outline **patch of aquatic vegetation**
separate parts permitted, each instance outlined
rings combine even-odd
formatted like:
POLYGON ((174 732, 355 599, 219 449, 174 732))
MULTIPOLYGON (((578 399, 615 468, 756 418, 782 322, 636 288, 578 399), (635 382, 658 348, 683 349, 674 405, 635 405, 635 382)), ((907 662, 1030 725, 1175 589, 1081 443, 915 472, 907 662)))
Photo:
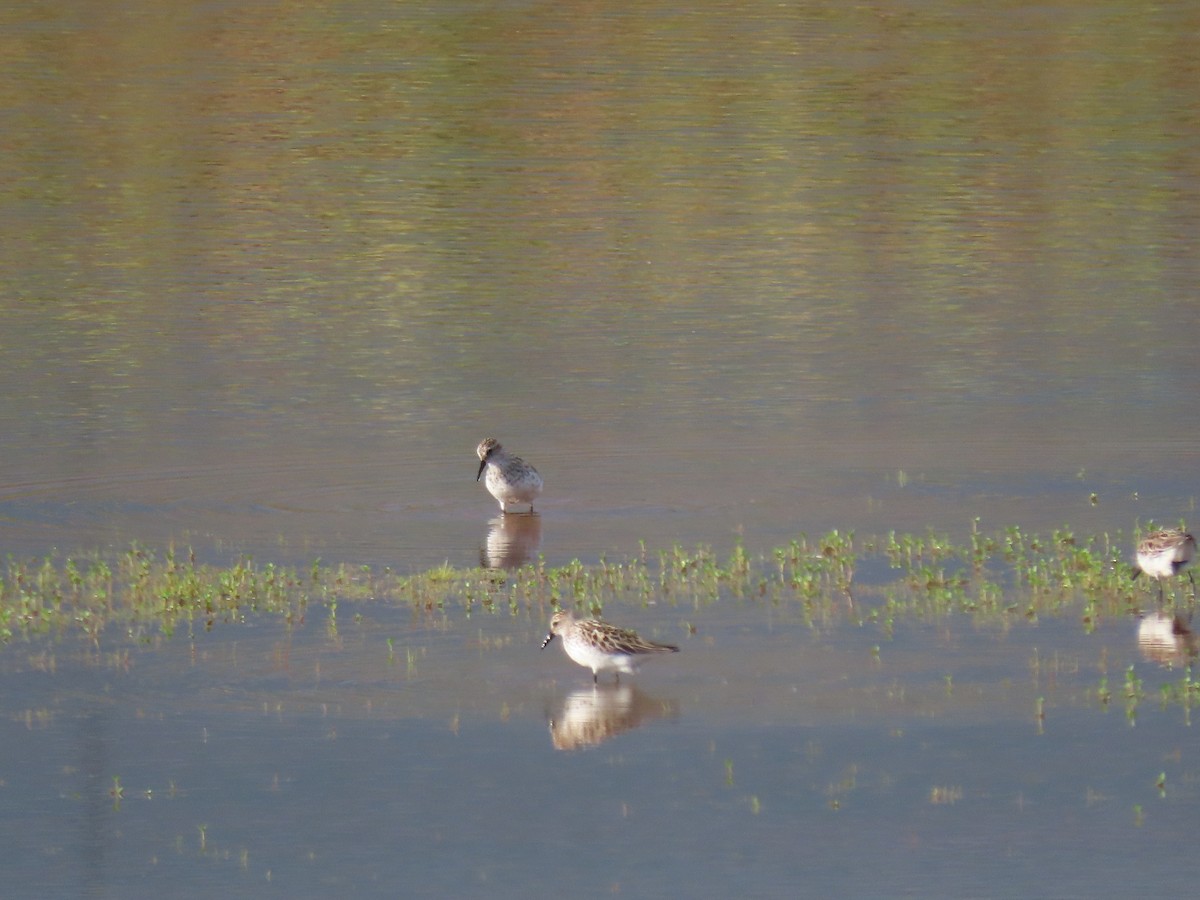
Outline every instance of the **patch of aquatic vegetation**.
MULTIPOLYGON (((96 642, 108 629, 121 628, 135 639, 155 632, 170 635, 182 625, 207 628, 267 613, 290 623, 302 623, 313 605, 335 623, 339 604, 389 603, 424 613, 482 615, 546 613, 557 605, 600 615, 608 606, 664 604, 697 609, 720 601, 787 606, 813 625, 874 623, 888 634, 898 621, 964 614, 1002 627, 1018 619, 1075 616, 1086 631, 1107 617, 1127 617, 1157 603, 1157 587, 1151 580, 1134 581, 1128 558, 1132 539, 1104 535, 1080 537, 1065 529, 1041 536, 1013 527, 986 533, 975 524, 963 542, 938 534, 863 537, 836 530, 815 539, 802 535, 786 545, 755 556, 739 543, 726 557, 705 546, 651 552, 644 546, 630 559, 549 566, 541 559, 514 570, 461 569, 445 565, 414 574, 316 560, 307 568, 290 568, 243 558, 228 566, 209 565, 171 546, 159 553, 138 544, 117 555, 19 560, 9 557, 0 582, 0 641, 76 632, 96 642)), ((1193 602, 1185 578, 1167 588, 1179 604, 1193 602)))

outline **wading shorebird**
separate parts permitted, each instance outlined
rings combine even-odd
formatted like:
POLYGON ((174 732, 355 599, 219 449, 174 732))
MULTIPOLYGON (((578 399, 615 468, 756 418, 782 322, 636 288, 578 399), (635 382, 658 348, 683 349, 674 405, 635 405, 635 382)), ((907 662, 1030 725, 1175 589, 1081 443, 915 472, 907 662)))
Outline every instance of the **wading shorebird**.
POLYGON ((642 660, 651 655, 679 652, 677 646, 650 641, 642 638, 635 632, 593 619, 577 620, 570 611, 559 610, 551 617, 548 634, 540 646, 545 649, 556 636, 561 636, 564 650, 573 661, 592 670, 594 683, 598 681, 598 674, 603 671, 613 671, 619 684, 619 673, 633 674, 642 660))
MULTIPOLYGON (((1151 532, 1136 546, 1136 562, 1134 578, 1143 573, 1158 580, 1160 598, 1160 602, 1164 600, 1163 579, 1175 576, 1190 565, 1196 550, 1196 540, 1191 534, 1178 529, 1165 529, 1151 532)), ((1188 575, 1195 595, 1195 585, 1193 575, 1189 570, 1188 575)))
POLYGON ((533 514, 533 502, 542 490, 543 480, 535 468, 517 456, 507 452, 495 438, 487 438, 478 445, 477 452, 480 462, 477 478, 477 483, 486 471, 485 486, 491 495, 499 502, 502 514, 507 513, 506 503, 529 503, 529 513, 533 514))

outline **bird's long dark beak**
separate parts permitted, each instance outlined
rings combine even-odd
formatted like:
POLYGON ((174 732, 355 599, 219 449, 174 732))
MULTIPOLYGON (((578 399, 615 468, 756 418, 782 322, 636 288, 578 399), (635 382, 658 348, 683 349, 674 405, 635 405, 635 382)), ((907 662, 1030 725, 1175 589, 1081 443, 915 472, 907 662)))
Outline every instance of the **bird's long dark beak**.
POLYGON ((487 463, 486 456, 480 463, 479 469, 477 475, 477 482, 479 481, 482 475, 487 463))
POLYGON ((541 649, 545 650, 544 649, 551 643, 555 636, 554 632, 550 632, 545 638, 541 645, 541 649))

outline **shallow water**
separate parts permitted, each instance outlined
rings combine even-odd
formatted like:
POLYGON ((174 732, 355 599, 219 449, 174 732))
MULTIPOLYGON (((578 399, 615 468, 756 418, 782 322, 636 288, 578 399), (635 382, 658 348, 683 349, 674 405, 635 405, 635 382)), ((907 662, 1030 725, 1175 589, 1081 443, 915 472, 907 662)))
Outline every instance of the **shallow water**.
POLYGON ((17 3, 4 13, 9 143, 0 166, 0 258, 8 287, 0 298, 0 547, 20 555, 173 540, 223 560, 245 551, 275 561, 348 560, 412 569, 476 561, 496 507, 474 479, 476 442, 491 433, 539 467, 547 481, 540 549, 552 563, 694 541, 770 547, 801 531, 965 530, 976 515, 991 525, 1109 531, 1191 515, 1199 451, 1188 414, 1200 387, 1194 307, 1200 198, 1192 102, 1196 56, 1179 37, 1195 25, 1186 3, 1137 12, 1120 3, 968 9, 936 3, 894 12, 720 1, 698 7, 375 4, 271 10, 126 2, 102 19, 68 0, 43 7, 17 3))
POLYGON ((1198 872, 1180 846, 1200 810, 1200 773, 1187 711, 1158 703, 1158 686, 1183 677, 1139 654, 1131 622, 1112 622, 1088 636, 1073 621, 979 629, 962 617, 904 627, 890 640, 871 625, 810 628, 784 609, 734 604, 693 611, 655 607, 623 615, 645 633, 682 641, 683 652, 649 665, 635 678, 598 686, 558 650, 537 651, 544 624, 521 617, 420 621, 392 609, 368 608, 334 633, 316 617, 294 632, 266 620, 134 647, 117 640, 95 652, 77 644, 8 647, 4 659, 2 859, 8 896, 326 896, 334 890, 358 895, 525 896, 557 893, 698 896, 1116 896, 1185 894, 1198 872), (1121 687, 1130 664, 1143 680, 1144 699, 1127 716, 1121 687), (1106 708, 1097 692, 1105 675, 1114 696, 1106 708), (681 629, 681 613, 697 628, 690 638, 681 629))
MULTIPOLYGON (((0 180, 0 553, 21 557, 179 543, 215 561, 371 563, 406 572, 443 564, 589 561, 699 542, 763 553, 803 532, 967 531, 971 524, 1130 534, 1139 523, 1194 517, 1199 188, 1196 13, 1190 4, 922 4, 888 7, 719 1, 696 4, 202 4, 57 0, 0 10, 4 122, 0 180), (547 481, 537 518, 503 520, 475 477, 474 446, 490 433, 535 464, 547 481)), ((696 615, 691 638, 673 609, 636 611, 629 624, 685 646, 621 691, 599 690, 558 652, 537 653, 543 618, 413 621, 400 609, 342 604, 336 636, 318 612, 296 633, 267 620, 169 640, 109 635, 102 647, 14 642, 0 649, 0 861, 11 896, 627 895, 718 896, 1112 896, 1181 894, 1195 883, 1196 759, 1184 711, 1156 705, 1157 683, 1182 677, 1137 649, 1134 622, 1107 622, 1092 636, 1070 621, 976 631, 967 620, 903 625, 894 639, 837 622, 815 630, 773 609, 721 604, 696 615), (1120 693, 1131 662, 1147 691, 1131 726, 1120 693), (1106 711, 1095 693, 1103 676, 1115 698, 1106 711)))

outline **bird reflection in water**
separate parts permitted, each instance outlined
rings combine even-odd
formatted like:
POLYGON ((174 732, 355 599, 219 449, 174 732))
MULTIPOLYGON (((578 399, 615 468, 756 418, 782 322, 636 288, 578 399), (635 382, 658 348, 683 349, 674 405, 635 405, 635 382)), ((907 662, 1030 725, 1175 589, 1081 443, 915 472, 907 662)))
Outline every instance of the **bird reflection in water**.
POLYGON ((574 750, 600 744, 622 733, 636 728, 658 719, 676 719, 679 714, 677 700, 657 700, 632 685, 602 684, 576 690, 567 695, 556 715, 551 716, 549 724, 553 746, 558 750, 574 750))
POLYGON ((511 569, 520 567, 535 557, 541 543, 541 515, 534 514, 518 516, 508 515, 495 518, 488 523, 489 527, 484 546, 480 549, 480 562, 483 567, 511 569))
POLYGON ((1197 656, 1197 639, 1191 628, 1190 617, 1186 620, 1180 615, 1160 611, 1146 614, 1139 622, 1137 632, 1138 647, 1146 660, 1169 666, 1186 665, 1197 656))

